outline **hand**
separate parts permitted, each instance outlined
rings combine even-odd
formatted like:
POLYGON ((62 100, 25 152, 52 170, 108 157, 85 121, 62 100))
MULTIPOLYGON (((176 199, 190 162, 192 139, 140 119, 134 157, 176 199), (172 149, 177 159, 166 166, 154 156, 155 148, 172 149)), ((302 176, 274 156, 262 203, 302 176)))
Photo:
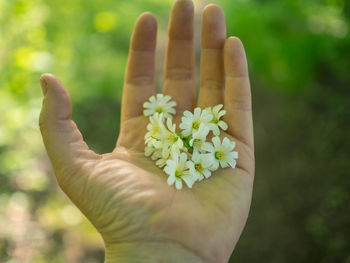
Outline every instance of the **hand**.
MULTIPOLYGON (((146 12, 140 16, 135 26, 131 41, 123 94, 121 130, 115 150, 111 153, 99 155, 91 151, 86 144, 71 117, 72 110, 69 95, 61 82, 51 74, 44 74, 41 79, 44 96, 43 106, 40 118, 40 126, 44 142, 55 172, 60 187, 86 216, 101 234, 106 244, 106 262, 172 262, 227 262, 244 227, 250 206, 254 174, 254 154, 250 88, 247 65, 244 49, 239 39, 234 37, 226 39, 225 19, 223 11, 217 5, 210 5, 203 11, 202 30, 202 47, 198 107, 211 106, 222 103, 227 111, 224 119, 229 125, 228 131, 221 134, 236 142, 239 155, 236 169, 219 169, 208 179, 195 184, 192 190, 185 187, 179 191, 166 184, 167 176, 153 161, 143 156, 144 136, 148 119, 142 116, 142 105, 155 91, 154 73, 155 69, 156 20, 152 14, 146 12)), ((196 104, 194 75, 193 14, 193 3, 189 0, 177 0, 172 8, 169 30, 169 39, 165 67, 163 93, 171 96, 177 103, 175 122, 179 123, 183 110, 193 110, 196 104)))

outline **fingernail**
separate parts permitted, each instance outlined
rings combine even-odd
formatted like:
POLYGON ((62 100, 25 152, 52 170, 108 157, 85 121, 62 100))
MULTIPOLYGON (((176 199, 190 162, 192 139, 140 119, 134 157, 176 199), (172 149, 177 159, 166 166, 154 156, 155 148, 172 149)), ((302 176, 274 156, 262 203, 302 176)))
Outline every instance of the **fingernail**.
POLYGON ((47 90, 47 86, 48 86, 47 82, 43 76, 40 77, 40 82, 43 94, 46 95, 47 90))

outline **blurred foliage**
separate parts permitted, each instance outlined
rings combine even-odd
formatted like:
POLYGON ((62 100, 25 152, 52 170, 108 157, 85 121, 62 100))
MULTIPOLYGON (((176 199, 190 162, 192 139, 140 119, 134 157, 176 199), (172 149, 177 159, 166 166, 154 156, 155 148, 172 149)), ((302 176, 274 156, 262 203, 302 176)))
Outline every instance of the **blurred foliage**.
MULTIPOLYGON (((256 180, 251 213, 245 230, 231 258, 232 262, 318 262, 350 263, 350 179, 349 175, 350 123, 350 4, 345 0, 223 0, 217 1, 225 10, 229 35, 238 35, 244 42, 249 62, 253 93, 256 146, 256 180)), ((120 103, 124 70, 132 27, 138 15, 145 11, 152 11, 158 17, 159 28, 157 62, 157 78, 161 85, 161 69, 166 37, 167 20, 172 0, 117 1, 107 0, 0 0, 0 262, 58 262, 103 262, 104 251, 102 241, 94 229, 58 188, 42 143, 37 123, 41 104, 41 97, 38 79, 43 72, 53 72, 66 84, 73 101, 73 116, 89 145, 99 153, 113 150, 119 129, 120 103)), ((209 2, 197 0, 195 4, 199 24, 201 8, 209 2)), ((197 33, 197 48, 200 39, 197 33)))

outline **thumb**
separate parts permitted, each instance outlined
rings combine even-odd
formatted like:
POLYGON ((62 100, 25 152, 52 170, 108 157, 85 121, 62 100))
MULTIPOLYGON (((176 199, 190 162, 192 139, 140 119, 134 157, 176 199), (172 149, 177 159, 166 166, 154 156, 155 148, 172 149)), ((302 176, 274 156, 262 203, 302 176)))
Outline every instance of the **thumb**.
POLYGON ((94 159, 98 158, 98 155, 91 151, 85 142, 74 121, 71 120, 72 108, 70 97, 60 80, 51 74, 43 74, 40 79, 44 97, 42 109, 40 115, 39 124, 44 143, 55 172, 58 181, 60 185, 75 173, 80 166, 86 161, 90 159, 94 159))

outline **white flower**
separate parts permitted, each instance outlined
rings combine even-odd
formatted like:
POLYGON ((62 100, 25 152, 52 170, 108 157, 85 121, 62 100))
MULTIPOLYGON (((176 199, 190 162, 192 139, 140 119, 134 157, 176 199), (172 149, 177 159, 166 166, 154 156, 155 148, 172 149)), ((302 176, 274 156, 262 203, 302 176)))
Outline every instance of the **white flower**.
POLYGON ((199 152, 194 152, 192 156, 192 160, 187 162, 187 165, 189 169, 191 174, 196 177, 196 179, 200 181, 204 179, 205 178, 203 177, 208 178, 211 176, 211 172, 209 168, 210 168, 210 163, 209 165, 203 157, 205 156, 198 153, 199 152))
POLYGON ((208 112, 213 116, 213 118, 208 125, 209 125, 209 129, 212 130, 214 135, 217 136, 220 134, 219 127, 223 130, 227 130, 228 126, 225 121, 220 120, 221 117, 226 114, 226 110, 219 110, 224 106, 221 104, 217 105, 216 106, 207 108, 208 112))
POLYGON ((199 128, 198 130, 193 133, 192 138, 189 143, 193 148, 194 151, 203 152, 209 147, 207 146, 211 143, 206 142, 206 138, 209 132, 209 127, 206 125, 202 123, 199 128))
POLYGON ((146 146, 144 150, 144 153, 146 157, 148 157, 152 155, 153 157, 153 155, 156 151, 156 149, 154 147, 146 146))
POLYGON ((212 172, 220 168, 230 167, 235 168, 238 155, 237 151, 233 151, 236 143, 225 137, 221 142, 219 136, 221 130, 226 130, 229 126, 223 121, 219 119, 226 114, 222 104, 207 108, 203 110, 199 108, 195 108, 193 113, 186 111, 183 114, 182 121, 179 126, 183 132, 176 132, 176 125, 172 122, 171 115, 176 113, 173 107, 177 104, 169 97, 158 93, 157 96, 152 96, 149 101, 144 103, 144 116, 150 116, 146 134, 144 138, 146 146, 144 152, 145 156, 150 157, 158 167, 164 167, 164 172, 169 175, 167 181, 169 185, 175 184, 176 189, 181 190, 184 182, 190 189, 196 181, 200 181, 211 176, 212 172), (213 144, 207 141, 207 137, 211 130, 215 136, 212 140, 213 144))
POLYGON ((143 106, 145 108, 143 112, 145 117, 146 116, 151 116, 156 113, 163 113, 164 117, 167 118, 172 118, 171 114, 175 114, 176 112, 174 108, 176 106, 176 102, 172 101, 170 96, 165 96, 162 94, 157 94, 155 98, 155 96, 150 97, 149 101, 144 103, 143 106))
POLYGON ((153 147, 146 146, 145 149, 145 156, 147 157, 151 156, 151 159, 154 161, 156 161, 156 165, 160 167, 163 167, 168 159, 169 158, 163 158, 162 155, 162 149, 157 149, 153 147))
POLYGON ((149 117, 149 119, 150 123, 147 126, 147 131, 148 131, 145 135, 144 140, 145 138, 145 142, 149 147, 154 146, 155 142, 159 140, 160 134, 162 130, 163 132, 164 127, 163 118, 163 114, 161 114, 157 113, 149 117))
POLYGON ((219 166, 219 165, 223 168, 230 166, 233 168, 237 167, 236 166, 236 160, 234 160, 238 158, 238 152, 234 151, 231 150, 233 150, 235 146, 235 142, 231 141, 226 137, 223 140, 221 144, 219 137, 214 137, 212 140, 214 145, 210 145, 210 146, 211 147, 206 150, 210 153, 204 154, 203 158, 205 162, 211 165, 211 170, 217 170, 219 166))
POLYGON ((172 123, 172 120, 168 118, 167 121, 167 127, 164 126, 163 129, 164 129, 161 133, 160 141, 157 143, 161 143, 162 153, 162 157, 164 158, 168 158, 171 153, 176 153, 180 156, 180 150, 182 150, 184 146, 182 139, 176 134, 176 125, 172 123))
POLYGON ((188 111, 184 111, 184 117, 181 118, 182 122, 179 126, 183 131, 184 136, 188 136, 192 134, 193 132, 198 130, 200 126, 200 124, 207 124, 212 120, 213 116, 207 111, 209 110, 202 110, 198 107, 194 109, 194 113, 192 115, 192 113, 188 111))
POLYGON ((156 148, 152 146, 150 147, 151 146, 146 146, 145 149, 145 156, 147 157, 151 157, 152 161, 153 159, 154 161, 159 159, 160 157, 161 159, 161 149, 156 149, 156 148))
POLYGON ((159 167, 164 167, 165 166, 167 161, 168 161, 168 158, 161 158, 163 157, 159 158, 156 162, 156 165, 159 167))
POLYGON ((167 180, 168 185, 173 185, 175 182, 175 186, 179 191, 182 187, 182 179, 190 189, 192 186, 195 181, 195 180, 194 176, 190 174, 187 165, 187 156, 184 152, 183 154, 182 152, 180 156, 178 154, 174 153, 171 159, 166 162, 166 166, 164 170, 169 176, 167 180))

